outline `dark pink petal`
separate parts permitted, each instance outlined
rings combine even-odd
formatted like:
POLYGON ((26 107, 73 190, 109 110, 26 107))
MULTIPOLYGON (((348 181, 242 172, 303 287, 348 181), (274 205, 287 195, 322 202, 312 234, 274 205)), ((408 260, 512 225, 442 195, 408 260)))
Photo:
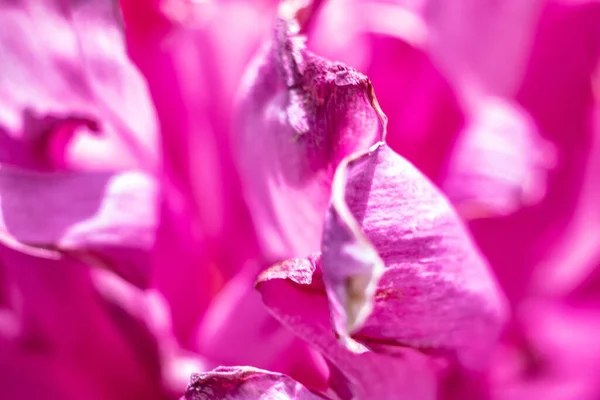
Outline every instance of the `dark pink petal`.
POLYGON ((324 214, 329 201, 331 181, 336 167, 343 158, 352 153, 365 150, 383 137, 382 117, 373 105, 376 103, 369 80, 363 75, 344 65, 327 61, 306 50, 303 37, 296 34, 300 28, 292 16, 282 15, 276 25, 273 38, 257 57, 247 74, 241 98, 238 124, 239 130, 236 146, 239 156, 244 188, 263 247, 273 253, 274 258, 279 259, 291 256, 302 256, 318 250, 324 214))
POLYGON ((309 34, 308 47, 326 57, 342 61, 366 74, 377 90, 377 99, 389 119, 387 130, 387 142, 392 149, 409 160, 431 179, 438 179, 446 159, 446 155, 458 135, 467 111, 459 101, 459 94, 448 79, 432 61, 427 49, 428 29, 420 15, 394 2, 368 1, 360 0, 349 2, 341 0, 327 2, 309 34))
POLYGON ((138 167, 154 168, 156 160, 156 124, 144 83, 125 55, 121 31, 115 10, 109 1, 62 2, 53 0, 39 2, 20 0, 0 4, 0 23, 4 28, 0 34, 1 67, 0 95, 3 99, 0 115, 0 162, 36 169, 114 169, 138 167))
POLYGON ((161 186, 162 190, 160 221, 154 255, 154 284, 165 296, 171 306, 175 331, 182 342, 189 345, 194 330, 212 297, 222 286, 223 282, 234 276, 249 259, 258 258, 252 224, 240 189, 239 180, 230 150, 230 122, 232 118, 233 93, 247 61, 258 44, 262 33, 269 25, 261 22, 268 14, 246 3, 237 2, 197 3, 176 0, 167 2, 149 1, 141 8, 138 2, 123 0, 122 4, 129 54, 147 80, 160 122, 162 166, 161 186), (173 254, 178 254, 177 272, 173 273, 173 254), (231 243, 236 243, 235 251, 231 251, 231 243))
POLYGON ((247 268, 226 284, 222 290, 214 297, 199 327, 194 348, 211 361, 212 365, 248 365, 286 374, 312 389, 323 389, 327 387, 327 370, 322 357, 311 349, 291 331, 283 326, 269 314, 253 286, 257 274, 247 268))
POLYGON ((379 354, 354 341, 351 350, 339 341, 331 326, 327 301, 320 275, 315 270, 315 259, 292 259, 270 268, 259 277, 257 288, 261 294, 264 302, 274 316, 327 357, 332 365, 331 387, 341 399, 381 399, 404 398, 417 400, 436 399, 436 366, 433 360, 411 349, 397 349, 394 354, 379 354))
POLYGON ((332 204, 324 236, 322 261, 324 278, 333 308, 333 317, 339 333, 356 333, 361 337, 404 344, 419 348, 428 348, 453 352, 467 365, 482 363, 497 338, 505 315, 503 299, 485 262, 473 244, 464 227, 447 200, 418 170, 382 143, 374 150, 341 166, 336 175, 332 204), (337 323, 347 318, 346 326, 337 323))
POLYGON ((526 342, 525 346, 519 344, 506 346, 496 359, 492 371, 492 391, 494 400, 522 400, 534 398, 542 398, 552 400, 569 400, 573 399, 592 400, 600 398, 600 379, 598 378, 597 367, 600 360, 600 345, 597 339, 597 333, 600 328, 600 314, 597 303, 563 305, 556 301, 533 300, 525 303, 518 316, 524 327, 526 342))
POLYGON ((526 73, 516 98, 531 115, 543 135, 556 149, 556 167, 549 176, 546 194, 543 201, 534 206, 524 208, 516 214, 500 218, 477 220, 469 224, 478 244, 489 260, 509 298, 516 303, 527 295, 534 278, 533 272, 540 261, 547 261, 548 249, 557 248, 563 239, 569 240, 567 229, 574 215, 581 193, 586 165, 589 160, 594 129, 591 123, 593 101, 592 75, 597 65, 600 46, 600 5, 596 2, 551 2, 545 5, 541 16, 526 73), (569 60, 568 64, 555 61, 560 59, 569 60))
POLYGON ((0 337, 1 391, 6 398, 30 398, 29 394, 42 395, 36 392, 41 386, 46 392, 43 397, 52 399, 103 398, 121 399, 132 398, 163 399, 165 393, 161 385, 161 375, 156 340, 146 326, 121 310, 119 304, 111 305, 105 302, 96 290, 90 266, 56 254, 57 259, 46 259, 25 254, 2 245, 0 249, 0 259, 11 286, 11 295, 8 307, 18 319, 18 330, 12 335, 0 337))
POLYGON ((589 159, 586 163, 582 178, 582 186, 573 215, 563 232, 564 236, 557 244, 548 250, 533 272, 530 291, 537 294, 550 295, 556 297, 578 295, 582 292, 600 298, 600 249, 597 245, 600 241, 600 209, 598 202, 600 195, 600 142, 600 104, 596 103, 592 121, 594 133, 591 139, 589 159))
POLYGON ((199 400, 220 399, 243 400, 250 399, 313 400, 325 399, 325 397, 314 393, 292 379, 284 375, 251 367, 219 367, 211 371, 193 375, 182 400, 199 400))

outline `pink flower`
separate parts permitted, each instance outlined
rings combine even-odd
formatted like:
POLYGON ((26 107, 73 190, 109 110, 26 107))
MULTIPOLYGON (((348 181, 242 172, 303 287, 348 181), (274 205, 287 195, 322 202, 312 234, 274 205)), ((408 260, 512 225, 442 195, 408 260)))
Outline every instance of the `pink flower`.
POLYGON ((0 68, 0 141, 0 393, 7 398, 94 399, 167 398, 406 399, 597 399, 600 395, 596 332, 599 325, 600 222, 598 210, 598 75, 600 6, 592 1, 395 0, 249 1, 122 0, 42 1, 19 0, 0 4, 0 68))

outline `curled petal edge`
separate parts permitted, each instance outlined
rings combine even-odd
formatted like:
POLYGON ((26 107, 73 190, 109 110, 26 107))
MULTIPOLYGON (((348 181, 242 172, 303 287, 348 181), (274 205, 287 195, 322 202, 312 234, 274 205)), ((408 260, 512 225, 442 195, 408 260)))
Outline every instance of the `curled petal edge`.
MULTIPOLYGON (((328 289, 327 293, 331 308, 343 308, 343 313, 346 317, 341 326, 335 326, 342 341, 351 352, 356 350, 355 342, 350 338, 351 334, 359 330, 373 309, 373 299, 379 280, 383 273, 385 265, 374 246, 363 232, 348 206, 345 199, 345 189, 348 178, 347 172, 350 165, 376 152, 381 146, 385 146, 385 141, 387 129, 387 117, 380 108, 372 85, 369 80, 368 99, 379 118, 382 126, 382 133, 381 140, 373 144, 368 150, 351 154, 342 160, 336 169, 332 183, 331 206, 333 222, 348 233, 347 240, 343 244, 342 252, 351 259, 360 259, 360 263, 368 263, 373 266, 368 270, 362 271, 357 274, 347 276, 343 285, 344 291, 328 289)), ((324 271, 324 280, 333 278, 324 271)))

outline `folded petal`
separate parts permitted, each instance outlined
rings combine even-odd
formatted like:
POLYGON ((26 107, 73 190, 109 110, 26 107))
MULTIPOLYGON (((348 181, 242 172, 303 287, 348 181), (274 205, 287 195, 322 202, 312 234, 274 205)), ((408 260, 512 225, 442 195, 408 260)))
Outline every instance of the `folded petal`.
POLYGON ((269 250, 275 259, 305 255, 318 250, 324 215, 329 200, 332 177, 336 167, 345 156, 365 149, 381 139, 383 134, 383 118, 377 107, 370 82, 365 76, 342 64, 328 61, 306 50, 303 37, 297 33, 300 28, 294 10, 291 17, 282 14, 276 25, 272 39, 248 70, 242 91, 238 122, 238 134, 236 142, 245 192, 263 248, 269 250))
POLYGON ((331 387, 341 399, 383 399, 404 398, 417 400, 436 399, 436 366, 434 361, 412 349, 397 349, 394 354, 381 354, 371 350, 356 342, 352 342, 354 346, 352 350, 339 341, 331 326, 327 302, 321 277, 316 267, 314 258, 307 259, 291 259, 272 267, 261 274, 257 283, 257 288, 261 294, 265 304, 276 318, 322 353, 332 365, 331 387))
POLYGON ((221 398, 234 400, 257 399, 306 400, 316 400, 326 398, 310 391, 294 380, 284 375, 251 367, 219 367, 211 371, 193 375, 182 400, 204 400, 221 398))
POLYGON ((140 167, 152 169, 156 161, 156 124, 144 83, 138 73, 125 56, 121 31, 113 5, 108 1, 63 2, 51 0, 36 2, 22 0, 14 2, 2 2, 0 22, 5 28, 0 33, 0 50, 3 55, 0 66, 3 72, 0 89, 3 102, 0 112, 0 140, 3 150, 0 154, 0 162, 36 169, 113 169, 140 167))
POLYGON ((356 333, 360 337, 455 353, 467 366, 482 363, 496 340, 505 318, 504 300, 486 263, 472 242, 463 225, 446 198, 415 168, 382 143, 377 148, 340 166, 335 178, 332 205, 324 233, 322 261, 324 279, 332 305, 334 321, 348 319, 349 333, 356 333), (356 307, 373 308, 363 326, 352 319, 356 307), (336 313, 336 303, 341 305, 340 313, 336 313))

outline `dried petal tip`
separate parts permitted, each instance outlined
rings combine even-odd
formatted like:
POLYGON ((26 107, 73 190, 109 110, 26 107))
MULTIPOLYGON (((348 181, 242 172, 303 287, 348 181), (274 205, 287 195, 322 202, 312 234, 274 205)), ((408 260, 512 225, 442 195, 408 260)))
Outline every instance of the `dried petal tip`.
POLYGON ((227 399, 233 400, 254 399, 311 400, 323 399, 320 395, 315 394, 288 376, 251 367, 219 367, 209 372, 193 374, 184 395, 180 400, 192 400, 227 399))
MULTIPOLYGON (((324 278, 329 289, 328 293, 334 317, 334 324, 344 343, 349 344, 348 335, 358 330, 371 312, 373 305, 372 300, 380 277, 384 269, 384 264, 374 247, 363 233, 348 207, 345 200, 347 181, 353 165, 365 163, 371 153, 367 153, 353 159, 349 158, 338 167, 334 180, 332 191, 332 206, 327 215, 322 246, 322 261, 324 268, 324 278), (342 274, 331 273, 330 266, 344 264, 342 274)), ((376 144, 373 148, 378 149, 381 144, 376 144)))

